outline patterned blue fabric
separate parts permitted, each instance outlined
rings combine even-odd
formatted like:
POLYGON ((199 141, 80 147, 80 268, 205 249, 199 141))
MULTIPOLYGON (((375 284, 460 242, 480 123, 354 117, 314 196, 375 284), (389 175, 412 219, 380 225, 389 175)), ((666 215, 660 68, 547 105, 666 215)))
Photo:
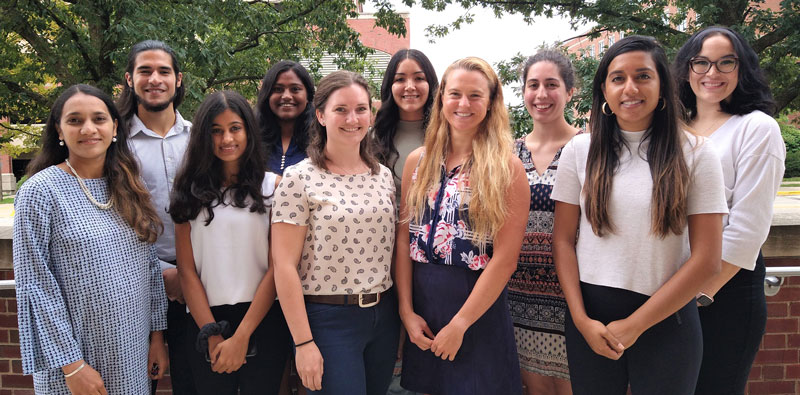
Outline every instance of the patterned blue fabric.
MULTIPOLYGON (((484 268, 492 256, 492 244, 488 236, 482 246, 477 246, 472 242, 473 232, 469 226, 468 209, 471 193, 468 174, 461 171, 461 165, 447 172, 443 164, 441 171, 441 182, 433 187, 429 193, 422 219, 419 224, 412 219, 409 226, 410 232, 410 251, 411 259, 417 262, 460 266, 472 270, 479 270, 484 268)), ((411 180, 416 181, 416 170, 411 180)))
POLYGON ((299 148, 293 136, 284 154, 281 141, 273 147, 273 151, 268 153, 267 162, 267 167, 269 171, 279 175, 283 175, 284 170, 290 166, 298 163, 307 157, 305 150, 299 148))
MULTIPOLYGON (((17 294, 19 331, 23 370, 25 374, 33 374, 36 394, 69 395, 60 367, 82 358, 100 373, 109 394, 149 394, 150 388, 147 366, 150 332, 165 329, 167 302, 154 245, 138 241, 135 234, 114 209, 100 210, 87 199, 75 178, 55 166, 51 166, 27 180, 16 195, 13 242, 13 256, 17 294)), ((108 187, 105 179, 88 179, 86 183, 93 196, 100 202, 108 201, 108 187)))

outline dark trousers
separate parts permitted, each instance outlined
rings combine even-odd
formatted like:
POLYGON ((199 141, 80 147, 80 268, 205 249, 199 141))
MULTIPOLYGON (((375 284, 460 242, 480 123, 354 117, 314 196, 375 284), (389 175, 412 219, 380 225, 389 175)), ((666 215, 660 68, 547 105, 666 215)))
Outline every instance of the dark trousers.
MULTIPOLYGON (((194 350, 195 339, 200 330, 193 319, 188 326, 189 342, 192 348, 190 364, 198 393, 210 395, 256 395, 272 395, 278 393, 291 345, 290 334, 280 304, 276 300, 267 314, 250 337, 255 340, 256 354, 247 358, 247 362, 236 371, 229 374, 214 373, 211 369, 211 365, 206 359, 206 355, 194 350)), ((239 326, 251 303, 240 303, 235 305, 212 306, 211 311, 217 322, 224 320, 229 322, 234 330, 239 326)))
MULTIPOLYGON (((571 316, 567 314, 565 325, 567 353, 572 387, 574 395, 625 395, 629 384, 633 395, 692 395, 694 391, 702 357, 702 337, 696 302, 693 300, 677 312, 645 331, 631 347, 625 350, 620 359, 615 361, 595 353, 575 326, 571 316)), ((605 324, 627 317, 648 300, 649 296, 626 290, 581 283, 582 294, 588 316, 605 324)))
POLYGON ((722 394, 743 394, 752 365, 765 331, 767 316, 764 288, 765 267, 762 255, 759 253, 754 271, 741 269, 716 295, 714 303, 707 307, 700 307, 699 311, 703 333, 704 349, 703 360, 696 391, 697 395, 722 394))
POLYGON ((322 391, 306 391, 315 395, 386 395, 391 379, 396 357, 400 323, 398 314, 396 297, 391 290, 383 295, 379 304, 371 307, 362 308, 357 305, 333 305, 306 302, 306 309, 313 338, 323 357, 322 391))
POLYGON ((175 395, 195 395, 197 394, 188 361, 190 356, 190 350, 187 346, 186 338, 187 334, 186 332, 187 320, 191 320, 191 316, 186 311, 186 305, 176 301, 170 301, 168 307, 167 318, 168 328, 165 332, 165 339, 168 345, 170 368, 170 377, 172 385, 172 393, 175 395))

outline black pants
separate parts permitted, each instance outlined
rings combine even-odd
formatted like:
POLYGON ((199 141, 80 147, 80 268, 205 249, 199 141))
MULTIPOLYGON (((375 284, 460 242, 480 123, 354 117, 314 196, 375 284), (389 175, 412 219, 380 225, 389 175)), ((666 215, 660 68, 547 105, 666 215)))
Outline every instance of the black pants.
MULTIPOLYGON (((692 395, 694 391, 702 357, 702 337, 696 302, 693 300, 677 312, 645 331, 631 347, 625 350, 620 359, 615 361, 595 353, 575 326, 571 316, 567 314, 565 325, 567 353, 572 387, 574 395, 625 395, 629 384, 633 395, 692 395)), ((588 316, 605 324, 627 317, 648 300, 649 296, 626 290, 581 283, 582 295, 588 316)))
POLYGON ((700 307, 699 311, 703 333, 704 347, 703 361, 696 389, 697 395, 720 394, 743 394, 752 365, 765 331, 767 316, 764 288, 765 267, 762 255, 759 253, 754 271, 741 269, 716 295, 714 303, 707 307, 700 307))
POLYGON ((186 311, 186 305, 176 301, 170 301, 168 306, 167 319, 168 328, 165 332, 165 339, 168 345, 170 368, 170 377, 172 385, 172 391, 173 395, 197 395, 191 371, 188 363, 191 349, 187 348, 186 335, 186 326, 191 317, 186 311))
MULTIPOLYGON (((286 362, 291 348, 291 337, 279 303, 276 300, 267 314, 250 337, 255 339, 257 354, 247 358, 247 362, 236 371, 229 374, 220 374, 212 371, 210 363, 206 361, 206 355, 195 351, 194 346, 199 329, 193 319, 188 326, 188 338, 192 348, 190 364, 198 393, 210 395, 249 395, 253 394, 269 395, 278 393, 286 362)), ((246 313, 251 303, 240 303, 235 305, 211 306, 212 313, 217 321, 226 320, 236 329, 246 313)))

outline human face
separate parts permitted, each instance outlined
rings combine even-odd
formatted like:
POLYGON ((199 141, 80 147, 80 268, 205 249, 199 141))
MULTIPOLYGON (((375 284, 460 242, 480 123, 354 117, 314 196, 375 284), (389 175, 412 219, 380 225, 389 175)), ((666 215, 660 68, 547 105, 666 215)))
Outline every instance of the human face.
MULTIPOLYGON (((728 100, 738 84, 738 69, 728 73, 721 73, 714 64, 706 74, 695 73, 690 67, 688 76, 690 86, 696 97, 698 103, 718 105, 721 101, 728 100)), ((701 51, 694 57, 714 62, 718 61, 724 57, 735 57, 736 53, 730 40, 725 35, 714 35, 705 39, 702 45, 701 51)))
POLYGON ((488 79, 480 71, 457 69, 452 71, 446 82, 444 92, 442 96, 442 110, 452 132, 473 135, 477 132, 478 127, 485 118, 488 111, 490 91, 488 79))
POLYGON ((401 120, 420 120, 424 117, 423 110, 429 94, 429 85, 424 72, 416 61, 410 58, 399 62, 394 78, 391 89, 393 98, 399 109, 399 115, 401 120))
POLYGON ((289 69, 279 74, 272 88, 269 99, 269 107, 279 120, 288 122, 292 122, 297 119, 307 106, 307 91, 301 80, 293 70, 289 69))
POLYGON ((214 118, 211 131, 214 155, 226 164, 238 164, 239 159, 245 151, 247 144, 247 135, 244 123, 241 117, 230 109, 227 109, 214 118))
POLYGON ((106 152, 116 134, 117 121, 113 120, 105 103, 97 97, 79 92, 74 95, 65 102, 57 128, 59 139, 63 140, 69 152, 69 158, 71 162, 105 160, 106 152))
POLYGON ((352 146, 357 148, 366 135, 370 124, 371 116, 368 92, 362 86, 355 84, 335 90, 329 97, 323 109, 316 109, 316 115, 321 125, 326 128, 327 145, 352 146))
POLYGON ((176 96, 177 88, 181 86, 182 80, 182 73, 174 73, 171 56, 167 52, 160 50, 148 50, 140 52, 136 57, 133 72, 125 75, 127 83, 133 90, 139 104, 139 108, 149 112, 160 112, 166 110, 172 111, 172 104, 176 96))
POLYGON ((526 108, 535 122, 542 124, 550 124, 564 119, 564 109, 567 103, 571 100, 574 89, 567 90, 557 65, 548 61, 539 61, 529 67, 524 87, 523 97, 526 108))
POLYGON ((603 93, 610 109, 616 115, 618 124, 621 129, 628 131, 643 131, 649 128, 660 99, 660 81, 655 62, 650 54, 643 51, 632 51, 616 56, 609 65, 608 73, 602 87, 603 93))

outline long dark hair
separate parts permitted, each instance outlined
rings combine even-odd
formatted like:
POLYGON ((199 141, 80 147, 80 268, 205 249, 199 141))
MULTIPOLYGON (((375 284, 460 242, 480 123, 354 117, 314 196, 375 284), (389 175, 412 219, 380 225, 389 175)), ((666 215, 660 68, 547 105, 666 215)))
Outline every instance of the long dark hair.
POLYGON ((263 200, 270 197, 262 195, 262 185, 265 175, 266 168, 262 154, 257 125, 251 107, 244 97, 234 91, 220 91, 211 94, 202 102, 194 117, 190 138, 183 163, 176 178, 171 198, 169 212, 175 223, 184 223, 197 217, 202 209, 208 210, 208 218, 205 222, 207 226, 214 218, 213 208, 222 203, 227 193, 231 201, 223 203, 242 208, 249 207, 250 212, 265 213, 267 207, 263 200), (239 159, 239 170, 235 183, 226 187, 221 161, 214 153, 214 146, 212 138, 212 127, 214 119, 226 110, 231 110, 241 118, 244 124, 247 141, 245 151, 239 159))
POLYGON ((281 130, 278 119, 270 107, 269 100, 276 81, 281 74, 287 71, 292 71, 300 79, 306 90, 307 100, 307 106, 294 122, 293 138, 297 147, 301 151, 306 151, 309 139, 309 130, 314 118, 314 108, 312 103, 315 95, 314 82, 308 72, 300 63, 285 60, 277 63, 268 70, 264 77, 258 94, 256 106, 256 114, 259 128, 266 153, 270 155, 281 142, 281 130))
MULTIPOLYGON (((369 106, 371 106, 371 98, 369 86, 365 78, 359 74, 350 71, 340 70, 332 73, 326 76, 320 81, 314 101, 314 108, 319 111, 324 111, 329 97, 337 90, 353 85, 357 85, 363 88, 367 94, 369 102, 369 106)), ((327 142, 327 133, 325 127, 321 125, 316 115, 310 131, 311 140, 307 149, 308 157, 315 166, 327 170, 325 159, 324 149, 327 142)), ((373 174, 379 174, 379 163, 371 151, 370 133, 367 133, 360 143, 359 152, 361 158, 368 166, 373 174)))
POLYGON ((128 145, 128 128, 110 97, 98 88, 83 83, 67 88, 57 99, 53 105, 41 138, 42 147, 37 155, 27 168, 27 173, 29 177, 50 166, 64 162, 69 156, 68 146, 59 146, 58 129, 65 103, 76 94, 80 93, 96 97, 105 104, 113 121, 117 124, 117 142, 111 143, 106 152, 102 175, 107 178, 111 198, 115 203, 113 207, 135 232, 139 240, 154 243, 164 227, 151 203, 150 195, 140 178, 139 166, 128 145))
POLYGON ((421 67, 429 86, 428 96, 423 108, 423 130, 427 128, 435 94, 438 88, 438 79, 434 68, 430 61, 424 53, 415 49, 402 49, 392 56, 387 66, 382 83, 380 92, 382 101, 381 106, 376 115, 374 124, 375 140, 374 153, 379 162, 385 165, 394 173, 394 165, 398 160, 399 153, 394 144, 394 140, 399 120, 399 108, 392 95, 392 87, 400 62, 407 59, 412 59, 421 67))
MULTIPOLYGON (((129 52, 125 71, 132 76, 134 72, 136 60, 138 54, 145 51, 156 50, 162 51, 168 54, 171 58, 173 71, 176 76, 181 72, 177 57, 173 49, 164 42, 155 40, 145 40, 134 45, 129 52)), ((138 101, 134 92, 134 88, 128 85, 127 81, 123 76, 122 86, 123 88, 117 103, 120 113, 125 121, 130 120, 138 110, 138 101)), ((177 110, 184 98, 185 94, 185 81, 181 82, 180 86, 176 86, 175 96, 173 102, 173 109, 177 110)))
POLYGON ((696 103, 696 96, 689 83, 689 61, 701 51, 703 43, 706 39, 715 35, 725 36, 731 42, 738 60, 738 83, 731 95, 729 100, 723 100, 720 104, 721 110, 731 115, 743 115, 758 110, 772 116, 776 107, 765 75, 759 64, 758 56, 746 40, 738 33, 726 27, 714 26, 702 30, 692 35, 677 53, 673 66, 673 71, 678 91, 678 96, 686 111, 685 118, 688 121, 694 118, 697 110, 696 103))
POLYGON ((662 238, 670 233, 681 234, 687 222, 686 201, 689 179, 689 172, 684 157, 682 146, 685 139, 679 120, 678 105, 666 55, 663 49, 653 37, 629 36, 611 46, 601 60, 593 81, 593 101, 590 119, 591 131, 591 141, 586 165, 585 198, 586 216, 595 234, 601 237, 606 230, 614 232, 614 226, 608 212, 608 208, 614 175, 618 167, 621 151, 625 145, 614 114, 606 115, 603 111, 604 98, 603 89, 610 63, 618 56, 628 52, 641 51, 649 54, 655 63, 660 82, 660 102, 657 106, 649 129, 644 132, 643 141, 648 141, 646 156, 653 182, 651 213, 652 233, 662 238))

